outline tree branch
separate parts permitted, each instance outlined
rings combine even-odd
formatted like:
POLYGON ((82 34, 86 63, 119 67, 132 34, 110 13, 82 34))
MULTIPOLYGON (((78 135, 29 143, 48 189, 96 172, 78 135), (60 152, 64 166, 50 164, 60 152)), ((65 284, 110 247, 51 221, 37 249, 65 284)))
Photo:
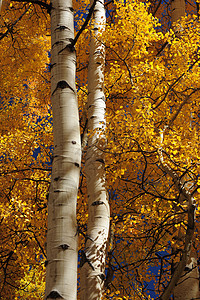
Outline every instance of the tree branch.
POLYGON ((7 26, 7 30, 3 33, 1 34, 0 32, 0 40, 1 40, 5 37, 10 33, 12 33, 14 27, 22 18, 28 11, 28 9, 26 9, 22 14, 14 23, 7 25, 5 26, 7 26))
POLYGON ((24 2, 28 3, 35 4, 39 5, 41 7, 46 8, 48 13, 50 14, 51 8, 52 7, 51 4, 49 4, 39 0, 11 0, 14 2, 24 2))
POLYGON ((71 45, 71 47, 74 47, 78 39, 81 34, 85 29, 91 17, 94 10, 94 8, 96 4, 97 0, 94 0, 92 5, 91 6, 89 10, 89 12, 86 18, 84 23, 81 28, 76 35, 71 45))

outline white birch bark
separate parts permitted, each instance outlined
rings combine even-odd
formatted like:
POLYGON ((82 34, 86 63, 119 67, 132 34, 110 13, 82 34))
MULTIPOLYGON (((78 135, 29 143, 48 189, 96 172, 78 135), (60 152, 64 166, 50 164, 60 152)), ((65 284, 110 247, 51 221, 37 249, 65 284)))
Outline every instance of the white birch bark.
POLYGON ((110 214, 107 193, 106 191, 104 157, 103 152, 98 147, 103 148, 106 143, 105 133, 104 133, 106 121, 105 120, 105 113, 104 78, 105 49, 100 40, 101 40, 99 33, 104 30, 106 21, 105 16, 104 1, 97 1, 95 6, 93 15, 94 19, 94 23, 93 34, 91 35, 89 64, 88 77, 88 148, 86 156, 86 163, 85 168, 86 172, 88 199, 88 221, 86 247, 84 252, 82 253, 81 266, 81 300, 96 300, 101 299, 104 284, 105 260, 107 242, 109 230, 109 222, 110 214))
POLYGON ((77 239, 76 208, 77 194, 79 178, 79 172, 81 160, 81 150, 78 108, 75 81, 76 59, 75 50, 70 45, 74 37, 74 21, 72 4, 72 0, 52 0, 51 19, 52 50, 51 65, 51 97, 53 112, 54 151, 53 158, 51 184, 48 203, 48 220, 47 243, 47 266, 45 299, 58 299, 75 300, 77 296, 77 239))

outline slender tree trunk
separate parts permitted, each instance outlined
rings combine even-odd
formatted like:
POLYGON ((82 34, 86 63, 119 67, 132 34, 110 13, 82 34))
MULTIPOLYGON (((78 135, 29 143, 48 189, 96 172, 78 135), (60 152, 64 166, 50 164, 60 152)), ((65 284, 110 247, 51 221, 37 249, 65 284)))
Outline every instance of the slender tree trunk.
MULTIPOLYGON (((186 265, 178 282, 174 289, 174 299, 177 300, 185 300, 198 299, 199 295, 199 274, 198 270, 196 253, 193 251, 191 251, 189 259, 187 261, 186 265)), ((185 0, 173 0, 171 4, 172 16, 171 14, 172 20, 172 24, 178 21, 181 17, 185 15, 185 0)), ((188 188, 188 194, 191 187, 190 185, 188 188)), ((187 187, 186 183, 185 185, 184 183, 185 187, 187 187)))
POLYGON ((96 300, 101 299, 104 284, 105 274, 105 258, 109 227, 109 219, 110 215, 105 179, 105 167, 104 156, 102 151, 106 143, 105 133, 104 133, 106 121, 105 120, 105 109, 104 82, 104 77, 105 49, 101 41, 101 32, 104 30, 106 21, 105 18, 105 11, 103 1, 97 1, 94 11, 94 25, 93 32, 91 36, 90 53, 88 76, 88 148, 86 156, 86 164, 85 166, 87 182, 88 200, 88 221, 86 247, 84 252, 82 253, 81 266, 81 300, 96 300))
MULTIPOLYGON (((164 130, 159 133, 161 133, 161 146, 159 150, 159 156, 162 169, 171 177, 177 190, 179 193, 179 199, 180 203, 183 201, 187 202, 187 218, 188 216, 187 225, 187 229, 183 237, 184 239, 184 248, 182 249, 182 253, 181 258, 175 269, 173 273, 170 281, 160 297, 161 300, 168 300, 178 284, 180 283, 180 289, 183 289, 182 283, 184 285, 186 281, 180 282, 182 276, 191 258, 191 249, 194 235, 195 225, 195 201, 192 194, 192 190, 188 188, 183 179, 171 168, 169 164, 165 162, 163 155, 162 144, 163 144, 164 130)), ((182 300, 189 299, 193 299, 191 298, 182 298, 182 300)), ((168 127, 166 125, 165 129, 168 127)), ((193 287, 190 288, 193 290, 193 287)), ((177 298, 177 293, 176 296, 177 298)))
POLYGON ((48 203, 48 221, 47 244, 47 264, 46 287, 46 294, 45 299, 62 299, 73 300, 77 298, 77 236, 76 213, 76 206, 79 177, 79 172, 81 160, 81 150, 78 108, 75 81, 76 57, 74 48, 70 46, 74 36, 74 21, 72 4, 72 0, 52 0, 51 19, 52 45, 51 69, 51 97, 53 112, 54 150, 53 159, 51 184, 48 203))

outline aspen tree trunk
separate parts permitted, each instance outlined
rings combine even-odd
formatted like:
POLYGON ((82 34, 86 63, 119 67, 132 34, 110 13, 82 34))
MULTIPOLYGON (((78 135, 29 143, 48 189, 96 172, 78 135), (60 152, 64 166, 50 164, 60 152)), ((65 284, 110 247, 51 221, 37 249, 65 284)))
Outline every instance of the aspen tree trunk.
MULTIPOLYGON (((191 251, 189 260, 188 260, 185 268, 184 271, 181 276, 179 281, 175 287, 174 292, 174 300, 185 300, 198 299, 199 295, 199 274, 198 270, 196 253, 193 251, 191 251)), ((181 17, 185 15, 185 0, 173 0, 171 3, 172 16, 171 14, 172 21, 172 25, 174 28, 173 23, 178 21, 181 17)))
MULTIPOLYGON (((167 127, 166 125, 164 131, 160 131, 161 142, 161 146, 159 150, 159 157, 162 169, 171 177, 173 181, 177 191, 179 192, 179 200, 181 204, 184 200, 187 204, 187 229, 183 235, 182 239, 184 243, 183 244, 184 246, 182 250, 181 257, 180 261, 178 262, 176 267, 171 277, 171 279, 167 286, 160 297, 161 300, 168 300, 173 292, 175 293, 174 299, 179 299, 186 300, 193 299, 193 294, 194 286, 191 285, 191 289, 186 296, 184 293, 184 298, 181 291, 185 285, 186 280, 182 281, 182 277, 188 266, 191 262, 191 251, 194 234, 195 226, 195 206, 196 208, 195 202, 191 188, 189 188, 184 178, 182 178, 171 168, 169 164, 165 162, 165 159, 163 155, 163 151, 162 146, 164 139, 164 134, 167 127), (179 284, 178 291, 176 289, 179 284)), ((197 282, 191 282, 191 284, 195 284, 197 282)))
POLYGON ((174 299, 177 300, 186 300, 199 299, 199 273, 198 269, 196 253, 193 251, 191 251, 190 258, 180 279, 174 290, 174 299))
POLYGON ((52 68, 51 73, 51 97, 53 112, 54 151, 53 158, 51 184, 48 203, 48 220, 47 243, 47 263, 46 286, 46 292, 45 299, 58 299, 75 300, 77 297, 77 236, 76 213, 76 206, 79 177, 79 171, 81 160, 81 150, 78 108, 76 93, 75 78, 76 58, 75 51, 71 44, 74 37, 74 21, 72 4, 72 0, 52 0, 51 18, 52 50, 51 64, 52 68))
POLYGON ((88 73, 88 148, 86 156, 86 163, 85 168, 86 172, 88 199, 88 216, 87 237, 85 251, 82 252, 81 265, 81 300, 96 300, 101 299, 103 290, 105 275, 105 260, 106 250, 109 228, 109 219, 110 215, 105 179, 105 165, 103 152, 99 148, 103 148, 106 143, 105 133, 104 133, 106 121, 105 120, 105 112, 104 77, 105 49, 101 41, 101 33, 105 28, 106 21, 105 16, 104 1, 97 1, 95 6, 93 15, 94 19, 94 26, 90 44, 90 53, 88 73))

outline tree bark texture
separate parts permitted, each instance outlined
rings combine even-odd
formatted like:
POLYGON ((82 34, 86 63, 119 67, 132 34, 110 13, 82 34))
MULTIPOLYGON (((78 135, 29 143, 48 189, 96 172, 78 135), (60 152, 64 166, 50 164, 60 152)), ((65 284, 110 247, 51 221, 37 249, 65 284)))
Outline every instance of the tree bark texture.
POLYGON ((199 273, 198 269, 196 253, 193 251, 191 251, 190 258, 186 265, 186 266, 183 273, 179 280, 179 281, 174 290, 174 300, 184 300, 199 299, 199 273))
POLYGON ((51 17, 52 53, 51 54, 51 96, 53 116, 54 152, 53 156, 51 184, 48 202, 48 220, 47 243, 47 263, 46 286, 46 292, 45 299, 58 299, 75 300, 77 297, 77 250, 78 252, 77 242, 76 205, 81 159, 81 149, 78 108, 75 81, 76 61, 75 48, 70 46, 74 38, 74 21, 72 4, 72 0, 52 0, 51 17))
POLYGON ((107 242, 109 230, 109 222, 110 214, 105 179, 105 165, 103 149, 106 144, 105 129, 106 122, 105 119, 105 110, 106 108, 104 92, 104 75, 105 53, 105 49, 101 41, 101 34, 104 30, 106 21, 105 16, 104 1, 97 1, 93 12, 94 25, 91 36, 89 65, 88 72, 88 147, 86 155, 86 163, 85 168, 86 172, 88 199, 88 221, 86 247, 81 260, 81 300, 96 300, 101 299, 104 284, 105 274, 105 259, 107 242))

